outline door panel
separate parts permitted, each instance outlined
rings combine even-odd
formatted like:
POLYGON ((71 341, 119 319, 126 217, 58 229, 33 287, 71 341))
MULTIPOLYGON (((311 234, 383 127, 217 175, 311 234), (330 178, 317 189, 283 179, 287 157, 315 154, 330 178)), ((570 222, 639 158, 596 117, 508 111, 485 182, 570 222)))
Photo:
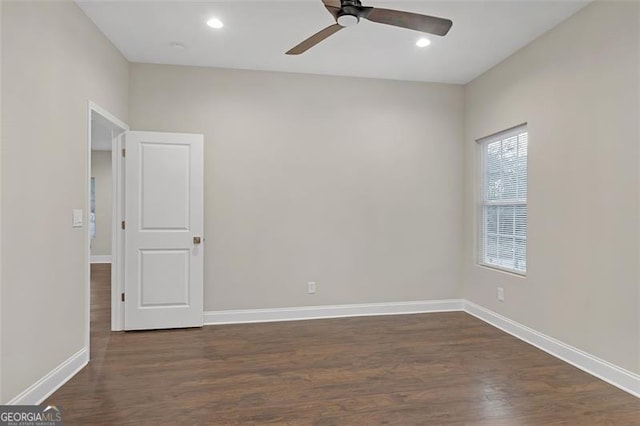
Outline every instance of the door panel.
POLYGON ((189 250, 140 250, 140 308, 160 306, 189 306, 189 260, 190 254, 189 250), (170 286, 159 286, 155 284, 164 280, 174 284, 170 286))
POLYGON ((203 235, 203 136, 199 135, 133 131, 126 134, 126 156, 125 213, 126 219, 125 242, 125 330, 190 327, 203 326, 203 243, 195 244, 194 237, 203 235))
POLYGON ((141 200, 142 218, 141 229, 146 230, 159 230, 164 229, 189 230, 189 223, 190 191, 191 149, 189 145, 166 144, 151 142, 142 142, 141 147, 141 156, 143 160, 140 165, 141 169, 141 200))

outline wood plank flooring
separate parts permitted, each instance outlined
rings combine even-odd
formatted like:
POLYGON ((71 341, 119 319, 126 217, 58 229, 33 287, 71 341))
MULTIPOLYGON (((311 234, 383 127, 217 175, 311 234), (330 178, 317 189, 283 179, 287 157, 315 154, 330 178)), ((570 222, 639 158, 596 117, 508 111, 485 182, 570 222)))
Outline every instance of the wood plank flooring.
POLYGON ((63 407, 65 424, 205 424, 380 425, 640 425, 640 400, 464 313, 444 313, 217 326, 183 330, 119 333, 109 333, 109 271, 107 265, 93 265, 92 270, 92 351, 90 364, 45 402, 63 407))

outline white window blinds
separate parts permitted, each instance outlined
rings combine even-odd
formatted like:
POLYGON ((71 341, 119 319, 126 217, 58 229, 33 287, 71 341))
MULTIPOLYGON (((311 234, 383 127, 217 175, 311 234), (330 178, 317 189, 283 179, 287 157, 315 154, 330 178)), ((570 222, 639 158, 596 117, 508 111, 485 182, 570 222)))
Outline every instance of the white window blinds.
POLYGON ((481 179, 480 234, 479 263, 485 265, 499 268, 522 274, 526 273, 527 255, 527 164, 528 136, 526 124, 481 140, 481 179))

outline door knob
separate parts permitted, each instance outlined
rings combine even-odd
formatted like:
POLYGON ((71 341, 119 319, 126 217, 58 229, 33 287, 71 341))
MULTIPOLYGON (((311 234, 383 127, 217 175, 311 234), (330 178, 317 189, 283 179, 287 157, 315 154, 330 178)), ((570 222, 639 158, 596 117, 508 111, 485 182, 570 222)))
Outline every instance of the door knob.
POLYGON ((199 236, 194 236, 193 239, 193 243, 196 244, 196 245, 201 243, 201 237, 199 236))

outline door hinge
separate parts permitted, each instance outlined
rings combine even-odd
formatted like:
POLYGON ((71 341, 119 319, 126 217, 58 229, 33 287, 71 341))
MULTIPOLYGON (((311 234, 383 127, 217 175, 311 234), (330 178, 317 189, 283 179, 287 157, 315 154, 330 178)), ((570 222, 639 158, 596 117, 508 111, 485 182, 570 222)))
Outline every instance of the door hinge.
POLYGON ((125 293, 123 293, 125 292, 121 293, 121 301, 124 302, 125 300, 125 293))
POLYGON ((126 149, 124 148, 122 148, 122 157, 126 157, 126 149))
POLYGON ((121 227, 123 230, 126 229, 126 222, 123 220, 121 223, 121 227))

